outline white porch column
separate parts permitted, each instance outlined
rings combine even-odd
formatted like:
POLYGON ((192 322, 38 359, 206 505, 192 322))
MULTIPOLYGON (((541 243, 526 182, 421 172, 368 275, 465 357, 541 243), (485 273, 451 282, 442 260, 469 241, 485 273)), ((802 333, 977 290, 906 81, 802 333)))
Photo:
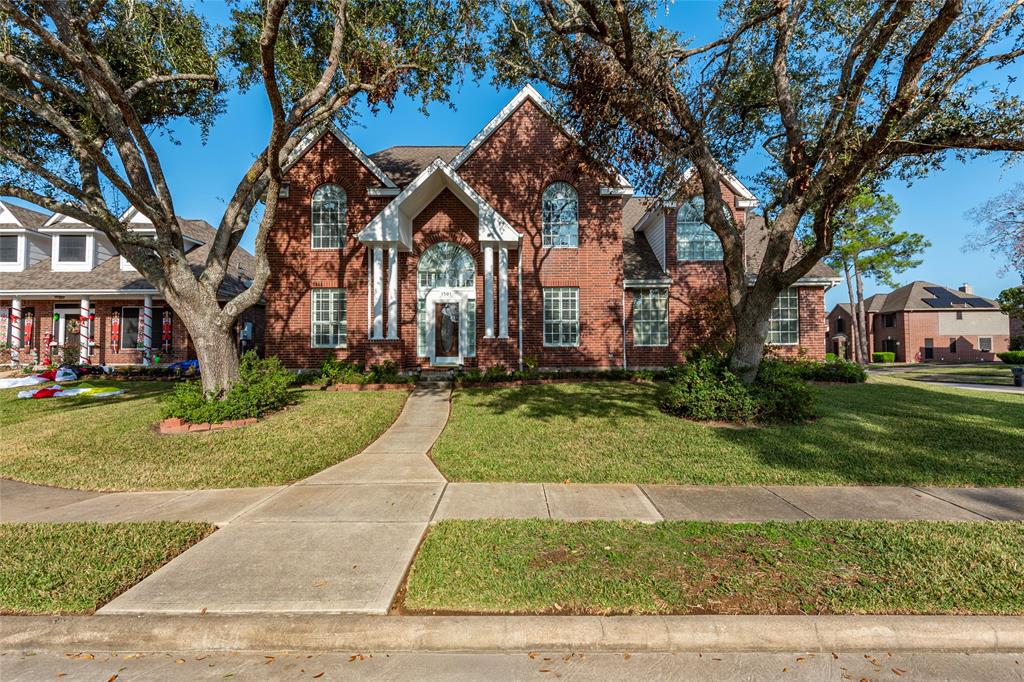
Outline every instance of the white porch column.
POLYGON ((494 338, 494 275, 493 271, 494 257, 494 250, 492 245, 486 245, 483 250, 484 258, 484 294, 485 338, 494 338))
POLYGON ((376 246, 373 250, 373 274, 372 291, 373 313, 373 333, 372 338, 377 339, 383 338, 383 249, 376 246))
POLYGON ((508 249, 502 245, 499 250, 499 338, 508 338, 508 249))
POLYGON ((388 323, 387 327, 388 335, 388 339, 398 339, 398 255, 397 244, 393 244, 388 250, 388 294, 387 305, 388 323))
POLYGON ((150 350, 152 346, 152 314, 153 300, 151 295, 146 295, 144 299, 141 324, 142 328, 143 348, 142 352, 143 360, 143 364, 148 366, 150 363, 150 350))
POLYGON ((12 348, 12 360, 17 364, 20 360, 23 338, 23 327, 22 302, 20 298, 13 298, 11 306, 10 317, 12 348))
POLYGON ((79 339, 80 348, 79 349, 79 364, 89 364, 90 350, 89 345, 90 337, 89 328, 90 300, 87 296, 80 299, 79 339))

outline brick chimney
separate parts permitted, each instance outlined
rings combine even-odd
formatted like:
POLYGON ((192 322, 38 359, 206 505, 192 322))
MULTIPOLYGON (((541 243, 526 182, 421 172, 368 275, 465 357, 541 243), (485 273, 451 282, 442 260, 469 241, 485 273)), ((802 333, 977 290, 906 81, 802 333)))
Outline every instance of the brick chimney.
POLYGON ((974 293, 972 285, 968 283, 964 283, 959 287, 959 291, 966 294, 972 294, 974 293))

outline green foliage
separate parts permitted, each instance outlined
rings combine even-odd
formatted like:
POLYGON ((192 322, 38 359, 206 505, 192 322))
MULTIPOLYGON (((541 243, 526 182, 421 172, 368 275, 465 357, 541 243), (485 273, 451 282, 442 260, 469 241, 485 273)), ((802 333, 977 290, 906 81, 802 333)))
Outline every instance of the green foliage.
POLYGON ((401 373, 400 367, 396 361, 389 360, 378 364, 371 365, 367 372, 365 383, 385 383, 392 384, 409 383, 413 381, 412 377, 404 376, 401 373))
POLYGON ((891 363, 895 362, 895 352, 873 352, 872 355, 872 362, 877 363, 891 363))
POLYGON ((394 360, 372 365, 369 369, 352 362, 330 358, 323 360, 320 370, 313 372, 302 372, 293 377, 293 383, 298 385, 313 384, 324 386, 339 384, 354 385, 383 383, 388 384, 398 384, 411 383, 414 378, 402 375, 399 365, 394 360))
POLYGON ((1024 365, 1024 350, 1017 350, 1013 351, 998 353, 997 357, 1004 363, 1012 365, 1024 365))
MULTIPOLYGON (((998 297, 998 301, 1000 305, 1000 309, 1009 316, 1024 320, 1024 286, 1007 288, 999 293, 998 297)), ((1021 188, 1024 189, 1024 184, 1021 188)))
POLYGON ((839 358, 836 354, 829 352, 825 354, 825 361, 828 362, 835 362, 839 360, 839 358))
POLYGON ((777 362, 763 362, 760 366, 757 379, 748 389, 757 406, 757 421, 767 423, 800 423, 812 420, 815 416, 815 399, 812 390, 800 376, 795 367, 787 363, 777 362))
POLYGON ((845 383, 860 383, 866 381, 867 374, 864 368, 858 364, 840 359, 832 354, 832 359, 825 362, 808 361, 804 360, 787 363, 793 372, 802 379, 809 381, 838 382, 845 383))
POLYGON ((362 384, 367 382, 363 367, 351 362, 338 360, 334 358, 328 358, 322 363, 319 375, 315 381, 322 385, 345 384, 362 384))
POLYGON ((1014 351, 1024 351, 1024 336, 1015 336, 1010 338, 1009 346, 1009 350, 1014 351))
POLYGON ((222 396, 205 396, 200 382, 185 382, 177 385, 173 393, 166 398, 163 411, 164 417, 178 417, 189 423, 217 423, 229 420, 259 417, 269 412, 280 409, 289 403, 289 390, 293 377, 292 373, 283 367, 277 357, 262 359, 252 350, 241 357, 239 380, 222 396))

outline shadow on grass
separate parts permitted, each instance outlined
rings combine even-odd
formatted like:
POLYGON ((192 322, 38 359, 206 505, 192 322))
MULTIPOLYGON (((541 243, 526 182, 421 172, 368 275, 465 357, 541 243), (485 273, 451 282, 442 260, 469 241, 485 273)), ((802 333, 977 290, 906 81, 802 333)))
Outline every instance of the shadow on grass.
POLYGON ((516 416, 545 422, 556 418, 574 421, 585 417, 605 417, 613 420, 619 418, 652 416, 652 410, 656 411, 661 389, 655 386, 616 382, 593 381, 563 384, 528 385, 514 388, 476 388, 464 389, 469 395, 474 396, 482 407, 496 414, 506 414, 515 412, 516 416))

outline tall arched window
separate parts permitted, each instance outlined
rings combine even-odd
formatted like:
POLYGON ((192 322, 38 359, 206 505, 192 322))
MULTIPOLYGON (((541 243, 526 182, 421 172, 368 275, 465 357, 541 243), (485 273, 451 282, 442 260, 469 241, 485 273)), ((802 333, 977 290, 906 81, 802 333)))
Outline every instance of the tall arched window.
POLYGON ((547 187, 544 191, 542 199, 542 217, 543 221, 542 236, 542 245, 546 247, 578 247, 578 195, 572 186, 564 182, 555 182, 547 187))
POLYGON ((720 239, 704 221, 704 200, 701 195, 697 195, 680 205, 677 214, 677 260, 701 260, 710 261, 723 259, 723 252, 720 239))
MULTIPOLYGON (((440 242, 431 246, 421 255, 417 264, 417 352, 419 356, 428 356, 427 339, 428 311, 426 305, 426 297, 430 290, 436 288, 475 288, 476 266, 474 258, 463 246, 450 242, 440 242)), ((476 346, 476 313, 475 295, 466 300, 465 349, 464 353, 466 357, 474 357, 476 346)))
POLYGON ((312 247, 316 249, 337 249, 342 248, 347 226, 347 199, 345 191, 339 186, 332 184, 323 184, 313 192, 311 212, 312 247))

